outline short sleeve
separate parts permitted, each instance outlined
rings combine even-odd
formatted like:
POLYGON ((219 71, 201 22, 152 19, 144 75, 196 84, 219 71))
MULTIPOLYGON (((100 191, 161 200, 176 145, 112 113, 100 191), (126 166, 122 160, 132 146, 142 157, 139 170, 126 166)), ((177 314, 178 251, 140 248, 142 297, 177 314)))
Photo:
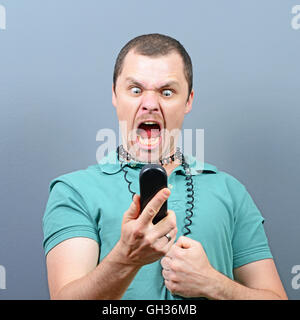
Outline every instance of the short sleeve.
POLYGON ((269 258, 273 258, 268 244, 268 240, 263 225, 264 219, 247 190, 244 187, 244 193, 242 199, 242 201, 235 214, 235 223, 232 241, 233 253, 233 269, 252 262, 269 258))
POLYGON ((99 238, 97 228, 90 215, 83 199, 78 191, 69 183, 62 180, 56 179, 51 182, 49 187, 50 191, 48 200, 43 218, 43 229, 44 237, 43 244, 45 255, 55 246, 65 240, 75 237, 87 237, 93 239, 99 243, 99 238))

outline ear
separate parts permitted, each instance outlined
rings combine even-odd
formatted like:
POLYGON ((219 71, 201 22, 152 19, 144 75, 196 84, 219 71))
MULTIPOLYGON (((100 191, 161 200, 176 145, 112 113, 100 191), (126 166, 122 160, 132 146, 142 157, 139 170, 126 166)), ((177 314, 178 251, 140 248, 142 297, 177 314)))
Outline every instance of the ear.
POLYGON ((117 100, 116 102, 117 98, 116 96, 114 84, 112 84, 112 103, 114 107, 117 107, 117 100))
POLYGON ((185 114, 189 113, 192 109, 192 105, 194 97, 194 91, 192 88, 192 90, 187 101, 185 106, 185 110, 184 112, 185 114))

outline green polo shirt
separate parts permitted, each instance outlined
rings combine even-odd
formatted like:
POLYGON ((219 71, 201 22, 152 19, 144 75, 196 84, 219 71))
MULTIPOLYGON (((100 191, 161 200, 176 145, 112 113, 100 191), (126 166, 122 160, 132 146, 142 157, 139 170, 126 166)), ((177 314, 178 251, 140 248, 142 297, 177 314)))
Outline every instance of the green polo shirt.
MULTIPOLYGON (((194 205, 191 229, 189 237, 201 243, 211 264, 217 270, 233 280, 233 269, 251 262, 272 257, 263 225, 263 217, 243 184, 227 173, 220 171, 213 165, 200 162, 191 156, 185 155, 186 159, 190 166, 194 185, 194 205)), ((50 192, 43 219, 44 242, 45 255, 55 246, 64 240, 75 237, 85 237, 93 239, 99 243, 100 251, 99 262, 110 252, 120 238, 122 217, 124 213, 129 207, 133 197, 128 190, 128 184, 124 178, 124 172, 120 170, 120 163, 117 159, 116 152, 111 152, 98 163, 85 169, 65 174, 51 181, 49 186, 50 192)), ((141 268, 124 295, 122 299, 185 299, 178 296, 173 296, 164 285, 160 260, 141 268)), ((168 208, 174 211, 176 215, 178 231, 177 238, 184 233, 184 220, 187 206, 186 177, 182 164, 174 169, 168 178, 168 182, 171 194, 168 200, 168 208)), ((128 168, 127 180, 132 181, 131 188, 135 193, 139 193, 139 172, 144 164, 131 161, 128 168)))

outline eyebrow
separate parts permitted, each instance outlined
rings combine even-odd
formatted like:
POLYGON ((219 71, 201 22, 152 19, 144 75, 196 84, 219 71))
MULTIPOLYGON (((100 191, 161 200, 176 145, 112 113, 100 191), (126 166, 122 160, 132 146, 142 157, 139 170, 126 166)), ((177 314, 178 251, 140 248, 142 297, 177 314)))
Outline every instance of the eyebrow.
MULTIPOLYGON (((176 81, 173 80, 169 81, 165 83, 161 86, 158 88, 156 89, 160 89, 168 87, 175 86, 179 87, 179 83, 176 81)), ((127 77, 125 80, 128 82, 132 83, 133 84, 144 88, 144 85, 135 79, 131 77, 127 77)))

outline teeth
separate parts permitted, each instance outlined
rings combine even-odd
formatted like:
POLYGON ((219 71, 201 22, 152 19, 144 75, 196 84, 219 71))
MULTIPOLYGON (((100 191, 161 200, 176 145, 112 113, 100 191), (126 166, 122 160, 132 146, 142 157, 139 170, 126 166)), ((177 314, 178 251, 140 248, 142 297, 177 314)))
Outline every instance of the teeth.
POLYGON ((154 145, 158 143, 159 139, 159 137, 153 138, 147 139, 149 138, 143 138, 139 136, 139 142, 144 145, 154 145))
POLYGON ((147 122, 144 122, 144 124, 151 125, 156 124, 156 122, 149 121, 145 121, 147 122))

